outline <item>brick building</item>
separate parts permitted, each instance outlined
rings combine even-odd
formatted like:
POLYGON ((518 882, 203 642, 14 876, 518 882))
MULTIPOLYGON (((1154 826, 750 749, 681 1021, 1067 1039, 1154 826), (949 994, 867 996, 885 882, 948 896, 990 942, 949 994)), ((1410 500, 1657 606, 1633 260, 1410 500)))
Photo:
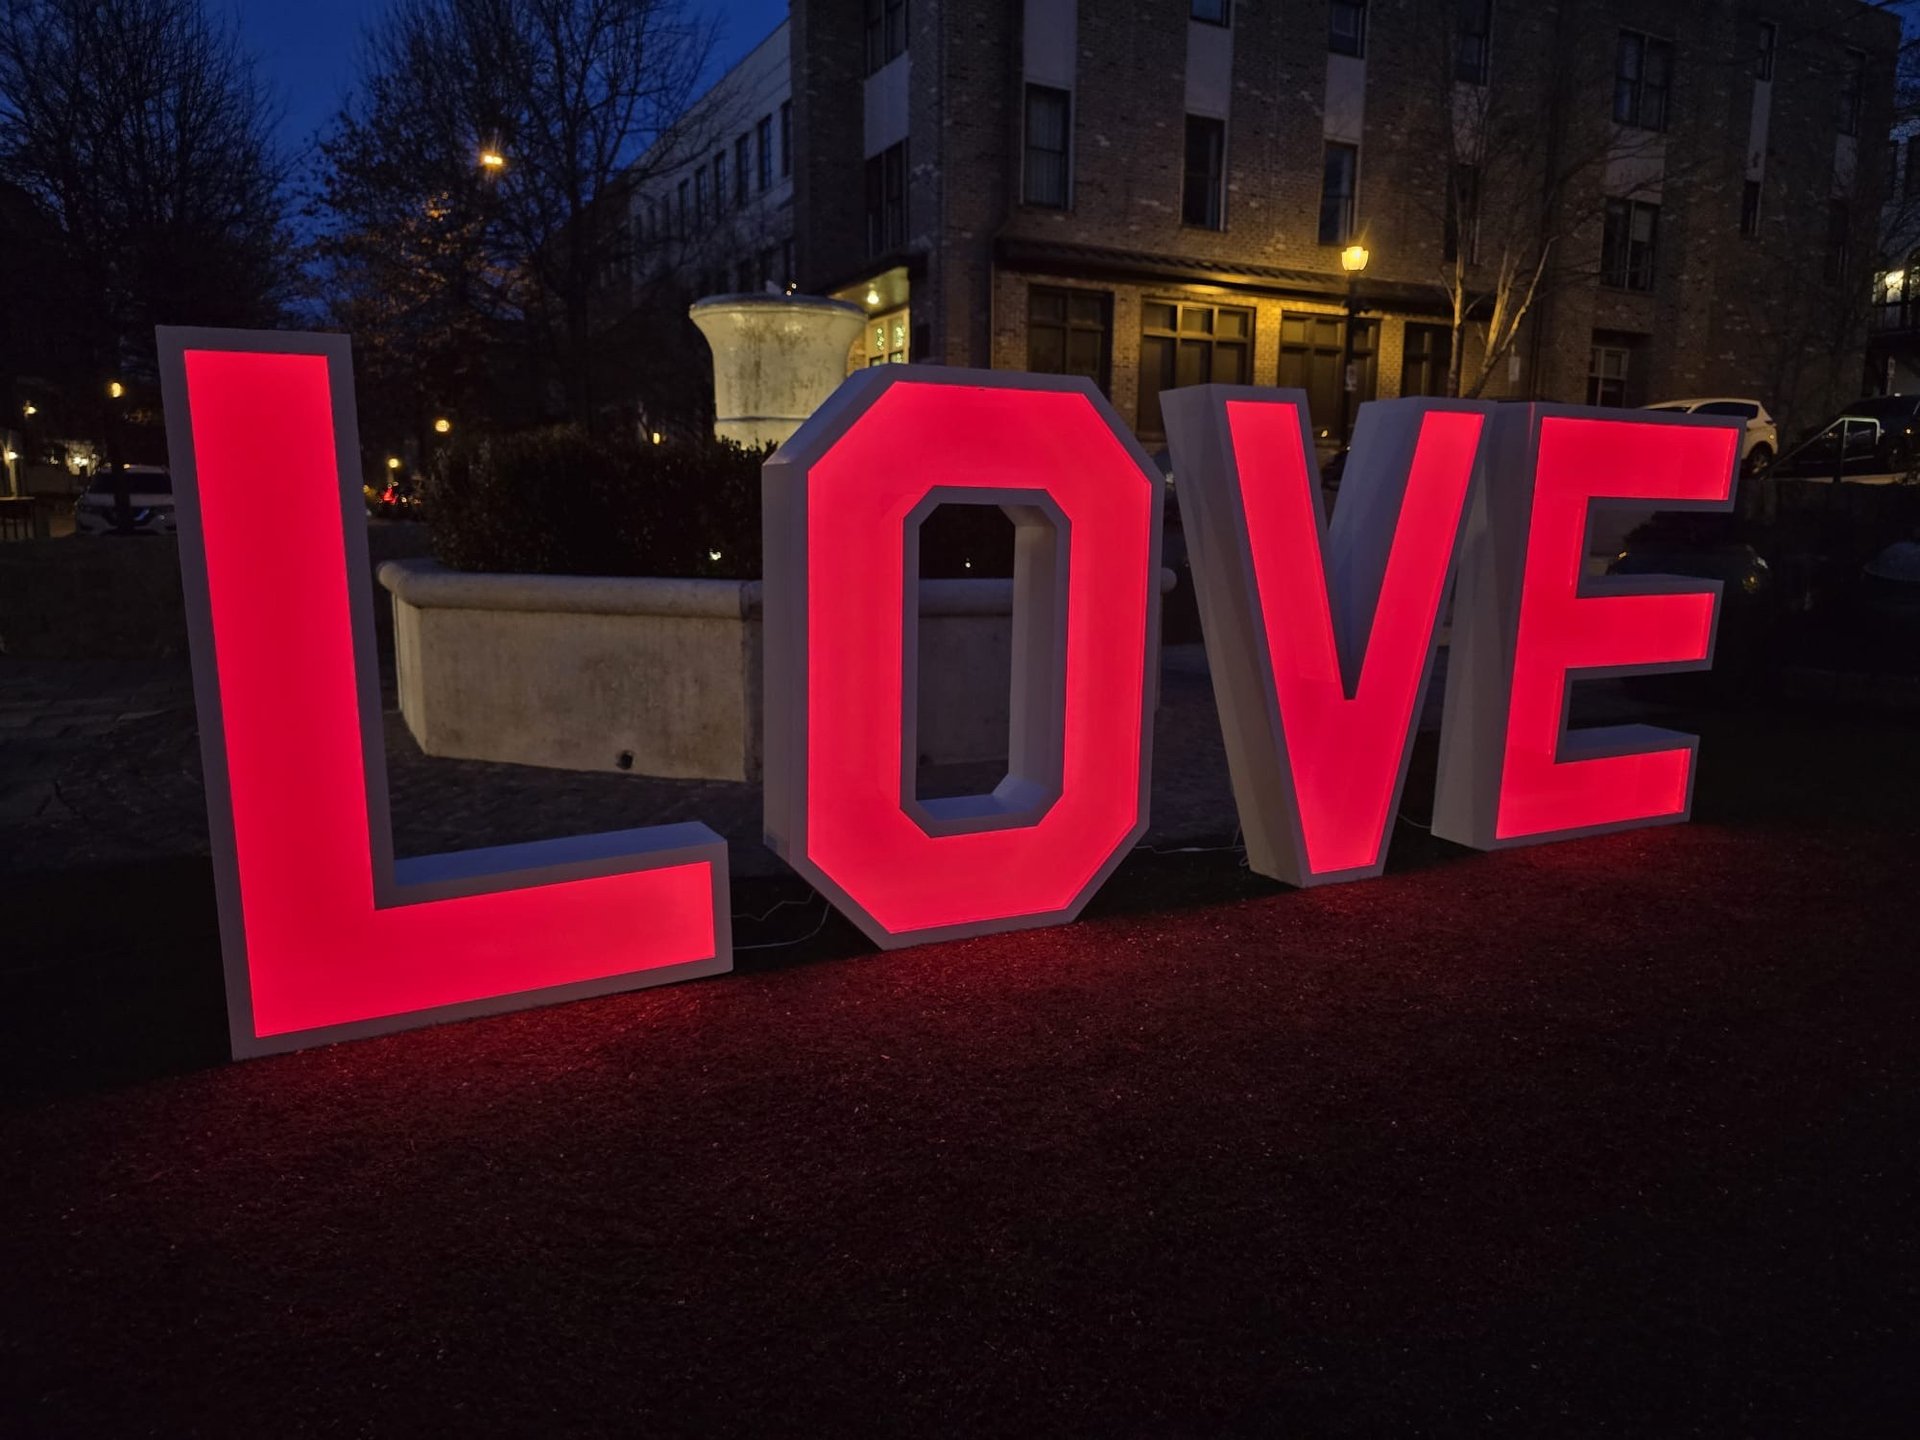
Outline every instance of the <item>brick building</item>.
POLYGON ((1758 396, 1792 427, 1859 391, 1899 35, 1895 19, 1856 0, 1415 0, 792 0, 790 48, 796 149, 792 207, 798 284, 865 303, 873 320, 851 364, 906 360, 1091 374, 1149 444, 1160 439, 1159 391, 1208 379, 1303 386, 1330 446, 1348 376, 1352 400, 1462 390, 1618 405, 1713 393, 1758 396), (1367 251, 1350 298, 1343 254, 1367 251), (1487 326, 1500 297, 1513 324, 1487 326))

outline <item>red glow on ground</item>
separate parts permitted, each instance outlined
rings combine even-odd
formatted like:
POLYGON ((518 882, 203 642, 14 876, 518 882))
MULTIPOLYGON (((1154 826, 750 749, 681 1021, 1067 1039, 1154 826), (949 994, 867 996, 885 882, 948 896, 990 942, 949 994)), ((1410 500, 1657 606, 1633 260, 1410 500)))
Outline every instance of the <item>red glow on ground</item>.
POLYGON ((887 930, 896 934, 1054 912, 1072 904, 1140 818, 1142 725, 1153 505, 1150 481, 1084 395, 951 385, 893 385, 810 471, 808 486, 807 850, 809 857, 887 930), (934 486, 1046 490, 1071 525, 1062 795, 1041 820, 1031 826, 930 837, 901 807, 903 671, 903 528, 909 513, 934 486))
POLYGON ((1703 660, 1709 653, 1715 607, 1711 593, 1578 596, 1591 501, 1601 497, 1664 501, 1725 501, 1730 494, 1738 433, 1730 429, 1550 416, 1542 422, 1517 639, 1496 834, 1505 840, 1683 814, 1687 804, 1693 755, 1688 747, 1568 761, 1559 759, 1569 671, 1597 667, 1639 667, 1703 660))
POLYGON ((1334 634, 1315 492, 1318 481, 1304 451, 1301 417, 1292 403, 1232 400, 1226 405, 1263 625, 1271 658, 1287 767, 1292 775, 1308 866, 1317 875, 1375 866, 1382 857, 1417 697, 1460 524, 1483 419, 1478 413, 1437 411, 1424 416, 1357 687, 1348 695, 1334 634))
POLYGON ((694 864, 376 910, 348 590, 343 524, 327 365, 324 356, 189 351, 185 357, 255 1029, 261 1037, 363 1020, 705 959, 715 951, 711 866, 694 864))

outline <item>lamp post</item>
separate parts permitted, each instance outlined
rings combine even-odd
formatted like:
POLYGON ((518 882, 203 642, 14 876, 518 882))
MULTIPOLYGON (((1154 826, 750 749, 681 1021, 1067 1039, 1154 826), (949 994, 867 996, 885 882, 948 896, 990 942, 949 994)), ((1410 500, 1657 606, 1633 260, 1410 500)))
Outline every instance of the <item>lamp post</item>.
POLYGON ((1346 276, 1345 316, 1340 380, 1341 386, 1337 438, 1342 447, 1349 443, 1353 393, 1357 388, 1357 377, 1354 372, 1354 354, 1353 333, 1356 316, 1356 299, 1357 281, 1370 260, 1370 253, 1365 246, 1356 243, 1348 246, 1341 254, 1341 264, 1346 276))

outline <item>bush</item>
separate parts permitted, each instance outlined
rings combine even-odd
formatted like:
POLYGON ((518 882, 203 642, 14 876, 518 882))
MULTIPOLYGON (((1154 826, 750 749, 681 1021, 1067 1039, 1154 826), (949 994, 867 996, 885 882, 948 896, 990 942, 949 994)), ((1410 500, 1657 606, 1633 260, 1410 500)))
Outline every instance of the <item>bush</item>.
POLYGON ((456 570, 556 574, 757 579, 761 570, 760 465, 768 452, 717 440, 651 445, 598 439, 569 426, 467 441, 446 451, 426 479, 423 494, 437 560, 456 570))
MULTIPOLYGON (((755 579, 761 576, 761 464, 771 451, 718 440, 651 445, 595 438, 571 426, 466 440, 444 451, 423 484, 421 498, 437 560, 454 570, 512 573, 755 579)), ((942 506, 922 529, 921 572, 924 578, 1010 576, 1013 527, 991 507, 942 506)))

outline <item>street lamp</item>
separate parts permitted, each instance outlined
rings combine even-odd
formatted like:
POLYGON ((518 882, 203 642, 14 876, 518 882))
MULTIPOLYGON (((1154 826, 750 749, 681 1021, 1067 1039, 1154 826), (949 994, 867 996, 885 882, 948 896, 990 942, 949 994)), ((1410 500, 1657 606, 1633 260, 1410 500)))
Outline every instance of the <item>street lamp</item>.
POLYGON ((499 151, 490 147, 481 149, 478 156, 478 162, 482 169, 496 172, 505 168, 506 164, 506 157, 499 151))
POLYGON ((399 457, 393 456, 389 456, 386 460, 386 467, 391 471, 396 471, 401 468, 402 462, 399 457))
POLYGON ((1354 352, 1353 335, 1356 316, 1356 292, 1358 279, 1369 263, 1370 253, 1364 245, 1354 243, 1343 250, 1340 257, 1342 268, 1346 275, 1345 313, 1339 415, 1338 440, 1343 446, 1349 443, 1353 392, 1358 388, 1353 356, 1354 352))
POLYGON ((109 382, 107 392, 112 399, 119 399, 123 397, 125 392, 122 382, 116 380, 109 382))
POLYGON ((433 428, 437 434, 445 435, 449 433, 452 427, 451 422, 446 416, 434 419, 433 428))
POLYGON ((23 414, 26 418, 30 418, 38 413, 38 407, 30 402, 23 404, 23 414))

